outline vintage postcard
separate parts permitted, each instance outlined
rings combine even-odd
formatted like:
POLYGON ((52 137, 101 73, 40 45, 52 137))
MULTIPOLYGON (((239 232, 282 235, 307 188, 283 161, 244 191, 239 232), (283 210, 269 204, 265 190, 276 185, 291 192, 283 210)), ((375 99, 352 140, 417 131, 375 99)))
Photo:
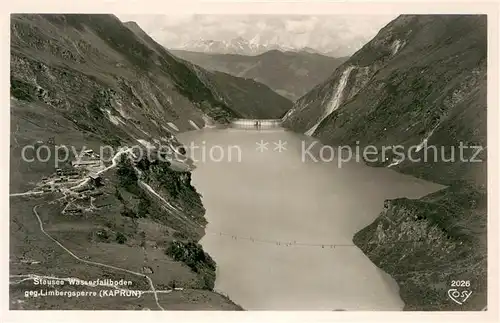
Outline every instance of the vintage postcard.
POLYGON ((23 1, 4 8, 4 99, 3 137, 10 153, 4 163, 3 203, 4 215, 3 288, 6 322, 29 320, 137 320, 142 310, 140 320, 255 321, 416 320, 442 319, 488 321, 498 320, 498 201, 491 195, 498 183, 494 168, 498 154, 498 5, 494 3, 432 3, 222 2, 169 3, 92 1, 80 4, 57 1, 30 4, 23 1))

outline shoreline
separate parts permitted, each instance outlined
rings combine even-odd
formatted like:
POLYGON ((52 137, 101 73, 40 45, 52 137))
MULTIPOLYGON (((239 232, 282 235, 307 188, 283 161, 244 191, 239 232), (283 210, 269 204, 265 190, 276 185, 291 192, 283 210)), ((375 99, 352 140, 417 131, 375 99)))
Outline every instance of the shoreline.
MULTIPOLYGON (((396 280, 388 273, 384 270, 375 264, 357 244, 356 246, 368 259, 379 270, 383 280, 387 283, 387 287, 394 295, 394 296, 399 298, 400 304, 397 309, 393 310, 398 311, 404 310, 406 303, 401 296, 400 290, 401 290, 400 286, 396 280)), ((204 234, 202 238, 198 241, 202 246, 203 237, 207 236, 206 232, 209 225, 211 221, 207 218, 205 213, 205 218, 207 222, 204 228, 204 234)), ((219 128, 219 130, 232 130, 240 132, 241 131, 248 131, 250 130, 227 127, 219 128)), ((216 291, 214 286, 214 292, 224 296, 234 304, 230 297, 222 292, 216 291)), ((187 139, 181 135, 183 134, 178 134, 180 140, 178 141, 185 143, 187 139)), ((287 128, 280 128, 279 131, 289 131, 293 133, 298 134, 296 132, 287 128)), ((197 177, 194 173, 195 169, 193 172, 193 186, 197 187, 195 178, 197 177)), ((204 200, 206 198, 202 195, 202 202, 205 208, 206 204, 204 200)), ((401 176, 406 177, 414 177, 406 174, 401 174, 401 176)), ((188 131, 191 133, 199 131, 203 131, 203 129, 199 130, 188 131)), ((307 139, 314 140, 316 139, 312 137, 307 137, 307 139)), ((356 231, 351 238, 353 240, 356 231)), ((216 275, 216 280, 220 278, 216 275)), ((417 178, 415 180, 423 180, 417 178)), ((254 131, 258 132, 259 130, 254 131)), ((243 310, 243 308, 239 305, 243 310)))
POLYGON ((484 241, 486 233, 476 233, 472 231, 463 231, 456 225, 462 217, 472 213, 478 215, 473 225, 480 229, 486 211, 482 194, 467 186, 451 186, 417 199, 400 198, 386 201, 384 208, 373 222, 356 233, 353 238, 353 243, 379 268, 392 277, 399 287, 399 294, 405 305, 402 311, 434 311, 438 310, 455 311, 475 311, 485 308, 487 301, 487 275, 485 246, 484 241), (447 291, 453 286, 452 282, 458 278, 469 282, 472 295, 467 303, 457 304, 448 299, 447 291), (479 205, 476 210, 469 205, 479 205), (456 206, 457 201, 464 204, 456 206), (436 275, 433 270, 438 270, 436 275))
MULTIPOLYGON (((447 254, 449 248, 454 248, 459 252, 469 250, 460 245, 459 240, 447 238, 446 231, 455 228, 450 223, 437 232, 433 232, 436 220, 439 224, 439 218, 447 219, 453 222, 459 220, 451 216, 455 211, 463 211, 465 216, 472 206, 461 205, 456 208, 453 203, 469 201, 472 205, 479 205, 481 198, 466 186, 462 185, 447 186, 441 183, 432 182, 437 185, 435 189, 410 197, 401 197, 385 200, 384 209, 368 224, 353 234, 352 243, 382 272, 384 280, 391 279, 389 286, 401 301, 402 305, 398 310, 439 310, 455 307, 446 296, 446 281, 441 277, 441 282, 445 290, 433 290, 432 284, 437 284, 435 277, 430 277, 420 273, 448 263, 447 268, 451 273, 442 273, 448 279, 457 279, 447 277, 460 274, 460 264, 454 265, 453 252, 447 254), (385 223, 383 213, 393 201, 403 204, 387 215, 393 217, 392 221, 385 223), (408 245, 394 243, 399 241, 398 233, 407 240, 411 240, 416 245, 408 247, 408 245), (386 241, 376 241, 380 229, 387 238, 386 241), (413 237, 414 233, 411 228, 418 233, 421 225, 426 225, 421 228, 423 236, 413 237), (432 244, 434 240, 425 238, 430 234, 437 235, 436 245, 432 244), (427 255, 421 261, 418 255, 427 251, 427 255), (397 223, 406 220, 402 229, 397 223), (404 225, 410 225, 410 233, 405 229, 404 225), (424 218, 423 222, 410 217, 424 218), (403 219, 405 214, 407 209, 408 219, 403 219), (443 246, 448 248, 444 251, 440 250, 443 246), (427 286, 422 282, 428 282, 427 286)), ((418 181, 431 182, 428 179, 391 169, 390 171, 418 181)), ((478 267, 479 288, 483 288, 486 284, 481 279, 481 266, 478 267)), ((482 308, 481 295, 474 302, 482 308)), ((381 169, 365 163, 363 164, 373 169, 381 169)), ((204 237, 206 234, 206 226, 211 223, 207 218, 207 223, 204 229, 204 237)), ((285 132, 291 130, 284 127, 285 132)), ((468 303, 473 303, 472 298, 468 303)), ((310 136, 310 140, 316 139, 310 136)))
MULTIPOLYGON (((203 234, 201 237, 197 242, 201 247, 203 251, 204 252, 209 255, 211 259, 212 259, 216 266, 216 268, 213 272, 213 273, 215 277, 214 283, 214 287, 209 291, 220 296, 224 299, 230 304, 236 307, 237 308, 233 310, 235 311, 247 311, 239 304, 238 304, 231 299, 228 295, 216 290, 215 287, 215 283, 217 279, 217 263, 207 251, 206 251, 201 243, 201 241, 206 235, 206 226, 207 226, 209 222, 206 218, 207 223, 205 225, 203 229, 203 234)), ((202 200, 202 206, 203 204, 203 198, 202 200)))

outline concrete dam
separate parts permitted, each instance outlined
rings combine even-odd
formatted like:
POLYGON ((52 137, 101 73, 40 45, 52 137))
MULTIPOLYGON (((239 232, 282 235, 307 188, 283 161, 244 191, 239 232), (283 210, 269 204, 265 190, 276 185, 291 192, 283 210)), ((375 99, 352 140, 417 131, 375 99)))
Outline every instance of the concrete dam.
POLYGON ((268 129, 281 128, 282 124, 282 119, 233 119, 230 124, 232 128, 251 129, 268 129))

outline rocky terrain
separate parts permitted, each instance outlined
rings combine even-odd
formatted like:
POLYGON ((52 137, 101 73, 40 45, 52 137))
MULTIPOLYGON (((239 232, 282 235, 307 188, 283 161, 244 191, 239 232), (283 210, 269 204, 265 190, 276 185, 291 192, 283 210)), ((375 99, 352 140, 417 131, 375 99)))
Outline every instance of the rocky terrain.
POLYGON ((428 310, 432 311, 449 310, 481 310, 487 303, 487 250, 486 246, 487 216, 486 191, 481 191, 474 187, 453 185, 449 188, 426 196, 418 200, 412 200, 404 198, 385 201, 385 207, 376 221, 356 234, 353 240, 369 257, 372 261, 396 279, 399 285, 401 297, 405 302, 405 310, 428 310), (447 291, 455 287, 460 291, 472 291, 470 298, 462 304, 458 304, 448 299, 447 291), (471 286, 453 286, 452 281, 469 281, 471 286))
POLYGON ((374 223, 357 234, 353 240, 375 263, 393 276, 401 287, 400 293, 408 309, 434 310, 481 309, 486 305, 486 100, 486 67, 487 55, 486 16, 460 15, 402 15, 380 30, 378 34, 343 64, 324 82, 299 99, 285 118, 285 126, 318 138, 325 144, 359 146, 361 150, 369 145, 377 147, 378 155, 365 161, 371 166, 384 167, 446 185, 446 189, 418 200, 400 199, 386 202, 386 207, 374 223), (473 293, 467 305, 461 306, 451 301, 446 294, 452 280, 469 279, 473 293), (461 144, 467 147, 460 156, 459 148, 461 144), (399 154, 394 151, 393 146, 400 146, 399 154), (384 154, 382 147, 390 147, 384 154))
MULTIPOLYGON (((406 149, 402 156, 390 150, 365 163, 375 167, 384 167, 446 185, 445 189, 416 200, 404 199, 388 200, 376 221, 356 234, 353 240, 375 264, 396 278, 407 310, 478 310, 486 306, 486 149, 467 148, 462 157, 479 159, 484 162, 458 161, 458 144, 486 147, 486 16, 400 16, 381 30, 376 37, 343 63, 328 57, 328 68, 307 65, 307 57, 271 51, 254 61, 234 55, 200 56, 204 63, 195 61, 194 56, 178 58, 155 42, 133 22, 123 23, 111 15, 12 15, 11 28, 10 263, 10 309, 103 309, 232 310, 241 308, 213 290, 216 265, 198 244, 206 225, 201 197, 191 183, 191 164, 177 152, 167 155, 167 160, 136 158, 133 152, 118 149, 137 145, 158 155, 158 145, 180 148, 174 134, 218 123, 226 123, 234 117, 273 118, 284 116, 285 127, 319 138, 325 144, 353 145, 383 147, 398 145, 406 149), (33 279, 44 277, 89 280, 99 278, 132 280, 133 288, 149 292, 140 298, 70 298, 52 297, 25 298, 25 291, 33 288, 33 279), (76 154, 56 167, 54 153, 63 147, 92 150, 85 161, 95 166, 75 167, 76 154), (454 281, 471 281, 465 290, 474 292, 463 306, 451 301, 446 293, 454 281), (49 147, 42 155, 44 161, 23 162, 21 155, 27 145, 49 147), (105 144, 115 151, 101 155, 109 160, 101 163, 94 155, 105 144), (408 161, 407 148, 414 146, 413 157, 427 157, 427 161, 408 161), (446 160, 430 146, 443 147, 446 160), (302 96, 314 82, 322 82, 302 96), (455 161, 449 160, 454 147, 455 161), (299 75, 297 83, 288 83, 299 75)), ((67 286, 63 289, 92 291, 96 288, 67 286)))
POLYGON ((236 76, 244 78, 249 78, 261 83, 265 84, 278 93, 294 101, 304 95, 316 85, 324 81, 331 75, 335 68, 344 62, 348 58, 335 58, 305 51, 298 51, 298 52, 274 50, 268 51, 259 55, 250 56, 231 54, 224 54, 206 53, 177 50, 170 50, 173 54, 203 67, 209 70, 224 72, 236 76))
POLYGON ((258 86, 252 81, 239 80, 240 87, 229 86, 235 79, 231 77, 224 81, 217 79, 218 87, 214 83, 211 74, 192 64, 185 64, 149 38, 138 36, 112 15, 13 15, 11 27, 11 81, 12 95, 18 99, 42 102, 71 121, 79 130, 97 132, 105 138, 134 138, 162 137, 169 132, 197 129, 192 124, 203 127, 207 118, 222 122, 249 114, 245 110, 254 96, 262 96, 263 105, 257 110, 263 112, 259 117, 283 114, 289 107, 290 102, 264 86, 258 86), (102 124, 97 130, 93 125, 97 117, 102 124), (268 97, 270 102, 263 102, 268 97))
MULTIPOLYGON (((238 305, 212 291, 216 265, 197 243, 204 231, 204 209, 199 195, 190 183, 190 164, 176 153, 157 160, 134 159, 130 152, 117 153, 121 147, 138 146, 154 152, 161 144, 172 148, 180 145, 174 137, 177 132, 198 129, 212 123, 224 123, 235 117, 249 116, 263 118, 283 115, 292 103, 262 84, 221 73, 213 73, 175 57, 131 24, 125 25, 112 15, 11 15, 11 142, 10 153, 11 225, 11 308, 16 309, 159 309, 239 309, 238 305), (33 287, 34 275, 67 279, 71 277, 80 279, 117 278, 130 279, 138 290, 149 290, 148 279, 162 294, 150 293, 138 300, 110 298, 105 302, 98 298, 68 299, 58 297, 24 298, 22 292, 33 287), (26 162, 21 159, 23 148, 29 145, 49 147, 42 155, 48 159, 26 162), (64 147, 76 149, 67 160, 56 166, 54 153, 64 147), (93 157, 77 161, 91 166, 75 165, 77 154, 88 149, 93 157), (115 151, 95 157, 103 145, 115 151), (55 243, 54 239, 73 253, 74 257, 55 243), (180 250, 185 250, 187 257, 179 257, 180 250), (107 161, 100 162, 99 157, 107 157, 107 161)), ((30 151, 29 158, 34 157, 34 151, 30 151)))

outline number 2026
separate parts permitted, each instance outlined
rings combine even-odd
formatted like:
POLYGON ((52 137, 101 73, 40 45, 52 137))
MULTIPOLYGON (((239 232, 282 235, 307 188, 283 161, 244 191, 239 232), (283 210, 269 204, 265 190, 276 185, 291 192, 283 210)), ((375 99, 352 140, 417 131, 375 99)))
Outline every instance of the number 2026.
POLYGON ((451 282, 451 286, 454 287, 470 287, 470 281, 468 280, 452 280, 451 282))

